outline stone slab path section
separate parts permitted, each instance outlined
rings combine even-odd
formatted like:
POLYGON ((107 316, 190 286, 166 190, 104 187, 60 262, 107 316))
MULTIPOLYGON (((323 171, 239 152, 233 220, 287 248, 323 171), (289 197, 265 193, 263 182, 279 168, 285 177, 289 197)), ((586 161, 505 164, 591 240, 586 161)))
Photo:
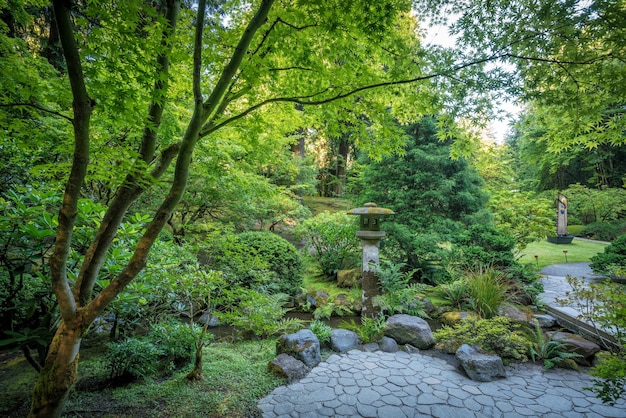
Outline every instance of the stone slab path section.
POLYGON ((334 354, 314 368, 307 376, 295 383, 277 388, 258 403, 264 418, 285 417, 375 417, 379 418, 428 417, 454 418, 489 417, 604 418, 609 417, 626 418, 626 402, 623 398, 613 407, 605 405, 590 392, 583 388, 591 385, 591 377, 585 373, 561 369, 543 370, 541 366, 529 363, 506 366, 507 378, 491 382, 478 382, 470 380, 458 368, 439 357, 432 357, 423 353, 391 353, 377 352, 371 353, 353 350, 348 353, 334 354))

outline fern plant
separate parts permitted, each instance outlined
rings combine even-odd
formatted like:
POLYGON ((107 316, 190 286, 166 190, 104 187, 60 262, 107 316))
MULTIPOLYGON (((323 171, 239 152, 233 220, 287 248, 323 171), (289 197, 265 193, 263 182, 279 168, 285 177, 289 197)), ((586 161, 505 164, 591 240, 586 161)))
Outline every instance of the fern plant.
POLYGON ((319 341, 322 346, 330 342, 332 331, 332 327, 324 322, 319 320, 312 320, 308 328, 315 334, 319 341))
POLYGON ((566 360, 583 357, 577 353, 569 352, 566 344, 560 341, 552 340, 548 338, 539 325, 537 321, 535 321, 535 330, 529 332, 529 338, 531 342, 529 349, 532 361, 535 362, 539 360, 543 360, 545 370, 561 366, 566 360))
POLYGON ((383 259, 380 266, 374 266, 382 291, 382 295, 376 296, 373 300, 374 305, 378 307, 384 312, 391 316, 395 314, 403 313, 424 318, 430 318, 424 308, 424 301, 418 296, 423 294, 429 286, 421 283, 409 283, 416 270, 404 271, 405 263, 394 263, 383 259))
POLYGON ((365 317, 361 319, 361 325, 357 324, 353 318, 350 322, 344 320, 339 326, 344 329, 348 329, 357 333, 362 343, 366 344, 380 340, 384 335, 386 324, 385 316, 381 314, 376 317, 372 318, 365 317))

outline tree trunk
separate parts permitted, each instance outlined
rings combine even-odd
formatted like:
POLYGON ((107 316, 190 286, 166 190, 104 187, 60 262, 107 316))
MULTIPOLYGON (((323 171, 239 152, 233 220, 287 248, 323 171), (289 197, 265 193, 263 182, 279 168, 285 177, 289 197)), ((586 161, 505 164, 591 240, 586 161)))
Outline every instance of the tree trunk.
POLYGON ((29 418, 39 417, 44 418, 57 417, 61 416, 62 411, 72 386, 76 383, 78 376, 77 370, 78 366, 79 350, 82 338, 82 330, 78 323, 69 326, 64 322, 59 327, 50 346, 47 358, 33 391, 33 396, 29 418))
POLYGON ((347 134, 344 134, 340 139, 337 159, 335 176, 336 176, 334 187, 334 192, 335 196, 339 196, 343 195, 345 183, 346 183, 346 167, 349 154, 349 144, 347 134))
POLYGON ((204 343, 200 340, 196 345, 196 351, 195 356, 194 369, 185 377, 189 380, 194 381, 199 381, 203 380, 203 369, 202 364, 204 343))

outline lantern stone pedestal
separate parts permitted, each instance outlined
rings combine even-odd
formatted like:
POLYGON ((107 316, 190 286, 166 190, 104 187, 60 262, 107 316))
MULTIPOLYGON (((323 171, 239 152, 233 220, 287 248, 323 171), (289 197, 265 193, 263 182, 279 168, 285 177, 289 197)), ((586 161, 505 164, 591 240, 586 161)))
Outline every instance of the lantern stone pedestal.
POLYGON ((373 303, 373 298, 381 294, 381 290, 375 270, 380 263, 379 258, 379 248, 380 240, 385 236, 385 232, 380 230, 380 220, 381 216, 395 214, 391 209, 380 208, 374 203, 366 203, 364 207, 353 209, 347 213, 360 216, 360 229, 356 232, 356 236, 359 237, 362 248, 362 277, 361 281, 362 293, 362 317, 374 318, 380 312, 373 303))

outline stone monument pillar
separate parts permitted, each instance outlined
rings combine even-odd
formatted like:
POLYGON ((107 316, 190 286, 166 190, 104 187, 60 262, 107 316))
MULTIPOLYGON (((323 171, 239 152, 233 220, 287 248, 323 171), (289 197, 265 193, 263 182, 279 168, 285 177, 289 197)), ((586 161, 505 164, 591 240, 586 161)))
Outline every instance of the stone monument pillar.
POLYGON ((568 236, 567 227, 567 198, 562 194, 558 192, 557 209, 557 236, 568 236))
POLYGON ((567 229, 567 210, 568 202, 566 196, 559 192, 556 200, 557 220, 557 227, 556 236, 548 236, 547 238, 548 242, 559 244, 570 244, 574 237, 568 234, 567 229))

